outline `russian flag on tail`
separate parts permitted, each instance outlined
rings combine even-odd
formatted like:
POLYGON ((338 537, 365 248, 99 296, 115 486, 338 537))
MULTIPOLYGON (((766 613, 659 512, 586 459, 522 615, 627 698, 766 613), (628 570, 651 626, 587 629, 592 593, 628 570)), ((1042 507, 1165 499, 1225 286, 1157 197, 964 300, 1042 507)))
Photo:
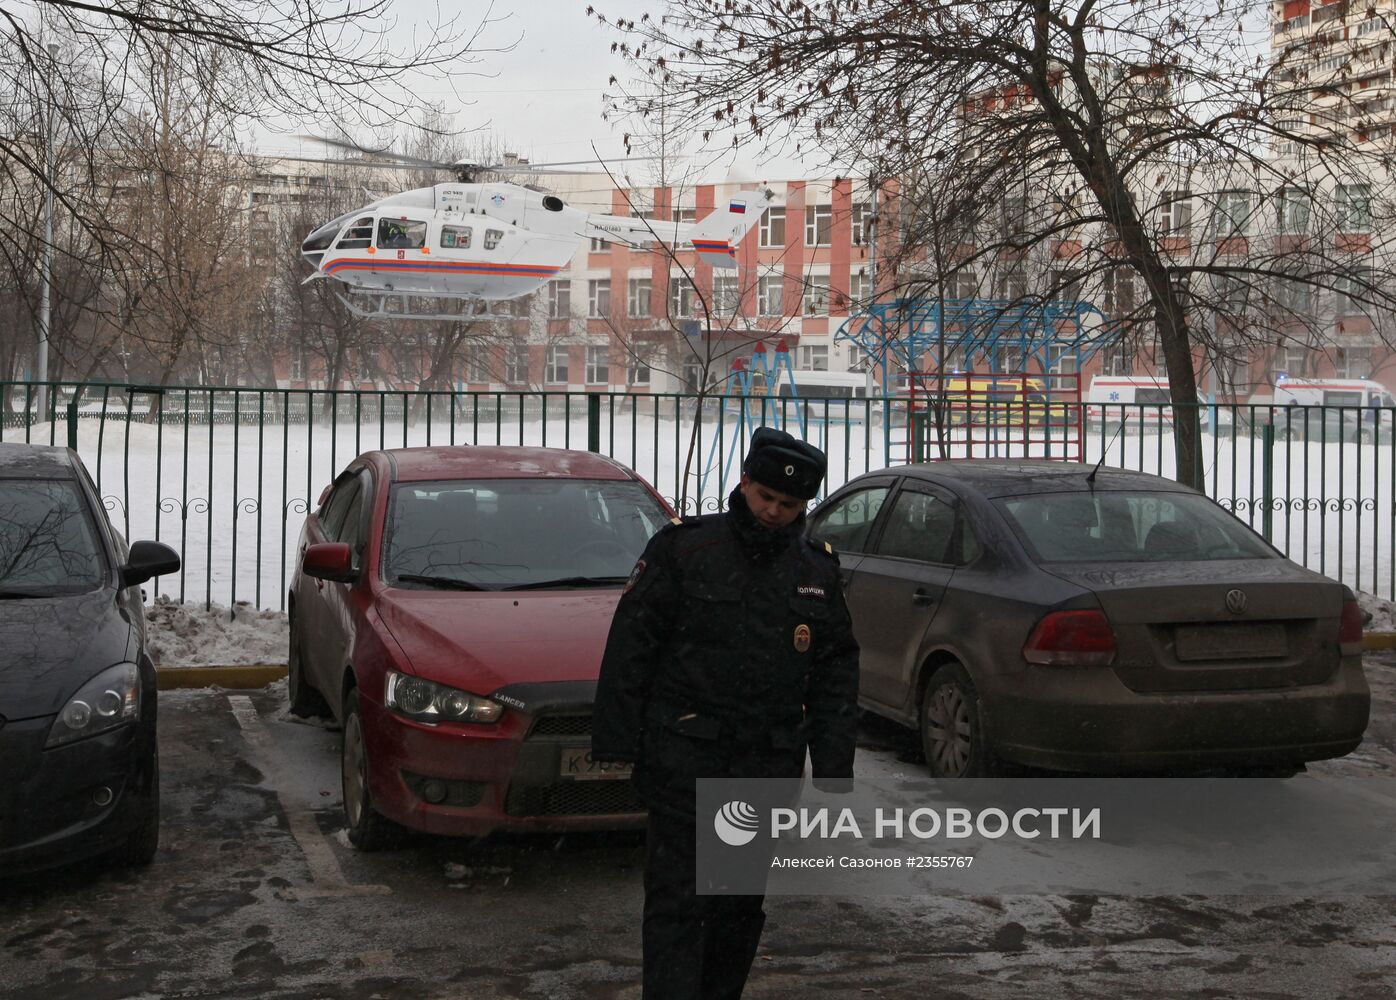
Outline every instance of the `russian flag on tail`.
POLYGON ((729 205, 729 212, 736 214, 744 214, 746 209, 746 203, 743 201, 731 201, 729 205))

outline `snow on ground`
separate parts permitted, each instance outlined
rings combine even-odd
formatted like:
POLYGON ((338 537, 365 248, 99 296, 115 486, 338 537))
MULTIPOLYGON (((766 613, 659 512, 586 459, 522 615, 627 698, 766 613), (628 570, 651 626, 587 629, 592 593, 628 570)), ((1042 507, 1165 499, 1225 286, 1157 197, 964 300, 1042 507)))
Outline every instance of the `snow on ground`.
POLYGON ((1372 616, 1364 625, 1364 632, 1389 632, 1396 631, 1396 603, 1365 592, 1358 592, 1358 601, 1363 610, 1372 616))
POLYGON ((287 658, 289 630, 286 613, 258 610, 241 601, 231 609, 216 604, 207 609, 196 603, 179 604, 162 594, 146 612, 150 653, 157 666, 173 667, 284 664, 287 658))
MULTIPOLYGON (((270 414, 265 426, 238 424, 150 424, 122 419, 80 420, 78 446, 116 526, 130 539, 156 538, 172 545, 184 559, 182 572, 153 582, 148 591, 182 600, 283 609, 300 526, 326 485, 361 450, 433 444, 586 446, 587 423, 576 400, 569 415, 525 416, 458 409, 454 419, 376 420, 279 424, 270 414)), ((1269 522, 1271 539, 1288 556, 1313 569, 1384 598, 1396 597, 1396 466, 1391 445, 1278 443, 1267 453, 1261 438, 1243 435, 1203 438, 1203 463, 1209 495, 1260 531, 1269 522)), ((906 428, 824 414, 816 406, 805 425, 774 413, 745 423, 705 411, 693 460, 686 453, 696 416, 691 405, 676 413, 674 400, 662 399, 663 413, 602 410, 601 451, 632 467, 670 499, 687 494, 686 511, 715 511, 736 481, 745 437, 757 422, 784 424, 828 452, 830 491, 862 473, 906 461, 906 428)), ((1060 427, 1047 442, 1040 431, 976 429, 977 443, 968 443, 961 428, 952 432, 948 457, 1016 457, 1028 453, 1082 458, 1169 477, 1173 474, 1172 431, 1160 427, 1108 436, 1097 427, 1079 441, 1063 441, 1060 427)), ((68 429, 63 422, 27 428, 30 440, 64 442, 68 429)), ((4 440, 25 439, 27 429, 2 429, 4 440)))

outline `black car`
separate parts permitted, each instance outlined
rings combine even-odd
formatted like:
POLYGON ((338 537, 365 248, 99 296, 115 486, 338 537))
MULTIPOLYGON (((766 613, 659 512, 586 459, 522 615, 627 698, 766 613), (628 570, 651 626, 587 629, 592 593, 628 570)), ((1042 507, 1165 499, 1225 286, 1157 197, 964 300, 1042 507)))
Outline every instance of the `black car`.
POLYGON ((0 776, 0 877, 109 852, 122 864, 148 864, 158 846, 159 784, 156 737, 156 677, 147 647, 140 583, 179 568, 178 554, 162 543, 145 541, 128 546, 109 521, 92 482, 76 453, 59 447, 0 444, 0 776))
POLYGON ((1291 774, 1306 762, 1343 755, 1361 743, 1371 701, 1361 663, 1361 612, 1350 590, 1339 583, 1292 563, 1241 522, 1200 493, 1153 475, 1062 462, 985 460, 940 462, 881 470, 857 478, 822 503, 811 516, 810 533, 838 549, 853 623, 861 646, 860 703, 866 710, 919 729, 930 770, 943 778, 998 773, 1005 762, 1068 771, 1106 773, 1241 770, 1291 774))
POLYGON ((1275 410, 1272 421, 1276 440, 1280 441, 1369 444, 1378 439, 1376 427, 1364 419, 1363 411, 1356 408, 1342 408, 1292 405, 1275 410))

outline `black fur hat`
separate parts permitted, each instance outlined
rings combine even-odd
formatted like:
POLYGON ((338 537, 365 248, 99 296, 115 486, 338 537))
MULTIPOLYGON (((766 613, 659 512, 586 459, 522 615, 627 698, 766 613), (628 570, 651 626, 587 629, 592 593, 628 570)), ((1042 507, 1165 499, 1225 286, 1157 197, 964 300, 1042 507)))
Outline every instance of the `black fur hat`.
POLYGON ((742 469, 752 480, 772 489, 806 500, 811 499, 817 494, 827 468, 827 458, 821 450, 778 429, 761 426, 752 434, 749 450, 742 469))

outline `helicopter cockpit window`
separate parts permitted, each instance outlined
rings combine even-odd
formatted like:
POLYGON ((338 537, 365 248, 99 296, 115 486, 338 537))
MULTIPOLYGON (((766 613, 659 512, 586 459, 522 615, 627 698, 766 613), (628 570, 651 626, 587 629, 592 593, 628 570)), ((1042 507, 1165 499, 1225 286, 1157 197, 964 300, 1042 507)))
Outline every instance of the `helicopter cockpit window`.
POLYGON ((440 244, 442 248, 466 249, 471 246, 472 229, 468 227, 443 226, 441 230, 440 244))
POLYGON ((363 217, 354 221, 337 243, 336 249, 360 249, 369 247, 372 239, 374 221, 372 217, 363 217))
POLYGON ((562 211, 564 204, 560 198, 552 195, 548 195, 543 197, 543 206, 547 211, 558 212, 562 211))
POLYGON ((504 235, 503 231, 494 229, 486 229, 484 239, 484 250, 490 250, 494 249, 498 246, 504 235))
POLYGON ((381 248, 420 248, 425 245, 427 222, 402 219, 382 218, 379 223, 377 245, 381 248))

